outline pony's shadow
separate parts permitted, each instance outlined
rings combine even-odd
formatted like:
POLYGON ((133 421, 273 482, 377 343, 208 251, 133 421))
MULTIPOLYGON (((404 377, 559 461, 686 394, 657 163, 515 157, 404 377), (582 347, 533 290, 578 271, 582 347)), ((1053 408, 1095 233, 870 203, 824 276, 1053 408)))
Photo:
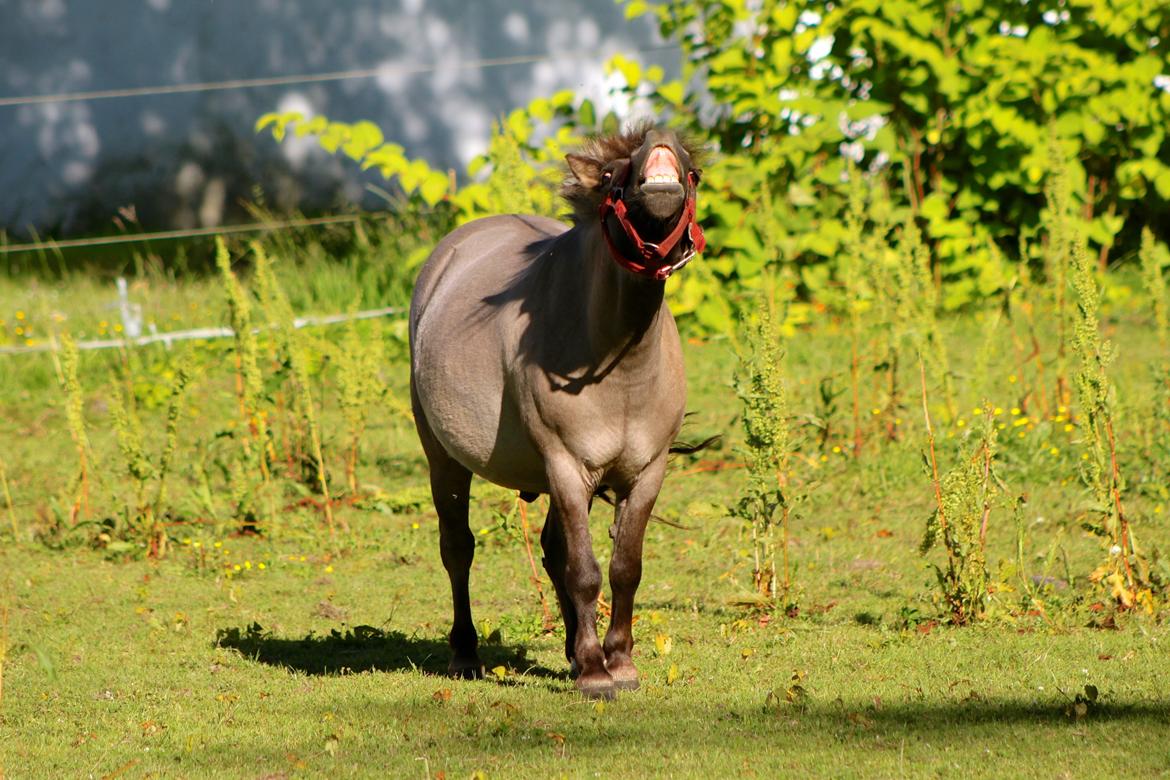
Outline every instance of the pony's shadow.
MULTIPOLYGON (((399 631, 387 631, 369 626, 358 626, 342 631, 333 628, 328 635, 310 634, 302 638, 281 638, 254 623, 246 627, 230 627, 217 630, 215 646, 231 649, 254 661, 308 675, 331 676, 376 671, 417 671, 430 675, 446 675, 450 650, 445 640, 407 635, 399 631)), ((524 647, 489 641, 480 643, 479 654, 487 670, 502 666, 514 673, 549 679, 569 679, 568 671, 559 672, 546 668, 528 658, 524 647)))

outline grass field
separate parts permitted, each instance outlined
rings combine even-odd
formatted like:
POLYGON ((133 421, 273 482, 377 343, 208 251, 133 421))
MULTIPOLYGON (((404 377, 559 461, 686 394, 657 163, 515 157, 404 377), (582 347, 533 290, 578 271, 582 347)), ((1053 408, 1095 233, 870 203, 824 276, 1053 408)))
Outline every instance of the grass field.
MULTIPOLYGON (((997 506, 988 522, 987 557, 992 586, 983 620, 961 629, 946 622, 933 569, 943 554, 917 552, 933 503, 916 366, 902 366, 896 399, 876 374, 861 387, 865 446, 853 458, 847 327, 826 313, 788 337, 786 371, 796 440, 793 470, 801 497, 791 524, 796 588, 787 608, 767 609, 753 592, 750 532, 727 511, 743 488, 733 348, 726 339, 691 339, 686 345, 691 402, 686 439, 724 434, 722 446, 674 462, 656 512, 673 524, 651 523, 635 627, 643 689, 600 704, 581 699, 568 677, 559 627, 547 632, 525 552, 515 495, 477 482, 471 523, 479 541, 471 588, 489 678, 469 683, 445 679, 450 607, 420 450, 404 407, 406 373, 399 320, 365 323, 358 334, 380 349, 379 381, 389 391, 370 408, 354 492, 342 486, 343 416, 330 344, 341 344, 343 329, 313 332, 313 384, 336 503, 337 533, 327 534, 312 483, 292 467, 275 482, 279 524, 245 523, 233 514, 231 469, 238 436, 234 374, 227 343, 194 348, 196 379, 187 397, 165 517, 170 552, 155 560, 125 521, 133 492, 110 420, 110 402, 120 382, 131 383, 150 452, 160 449, 173 356, 162 349, 82 354, 80 376, 92 448, 88 509, 70 519, 78 464, 52 362, 47 355, 0 356, 0 453, 13 503, 0 496, 2 631, 0 774, 6 777, 287 776, 525 777, 648 776, 918 777, 971 773, 991 777, 1170 776, 1170 682, 1164 606, 1118 613, 1087 577, 1107 553, 1081 526, 1088 498, 1079 478, 1085 431, 1068 409, 1040 412, 1035 390, 1054 382, 1053 331, 1040 327, 1043 359, 1031 359, 1022 324, 987 311, 942 321, 956 381, 956 415, 947 418, 937 382, 929 384, 943 468, 960 460, 985 400, 1001 424, 997 469, 1010 497, 1026 497, 1019 513, 997 506)), ((1104 330, 1121 348, 1111 370, 1130 515, 1147 550, 1167 547, 1165 466, 1153 456, 1151 364, 1162 358, 1136 296, 1118 282, 1109 288, 1104 330)), ((109 287, 78 280, 41 288, 10 282, 0 288, 0 321, 32 323, 41 334, 59 314, 78 335, 113 331, 109 287)), ((161 328, 226 322, 218 284, 152 279, 131 287, 161 328)), ((297 313, 326 313, 349 303, 358 283, 339 271, 327 285, 301 280, 297 313)), ((608 508, 597 505, 592 528, 603 567, 608 560, 608 508)), ((546 505, 543 497, 527 509, 535 541, 546 505)))

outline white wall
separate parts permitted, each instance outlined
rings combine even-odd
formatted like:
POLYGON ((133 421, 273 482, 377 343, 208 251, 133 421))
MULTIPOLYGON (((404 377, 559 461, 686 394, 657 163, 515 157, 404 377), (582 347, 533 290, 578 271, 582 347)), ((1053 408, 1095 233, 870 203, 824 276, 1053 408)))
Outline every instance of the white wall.
MULTIPOLYGON (((133 207, 144 226, 154 229, 213 224, 241 216, 238 203, 261 190, 271 206, 312 209, 362 199, 366 180, 352 165, 304 145, 277 145, 270 137, 253 135, 253 121, 266 111, 296 109, 347 121, 370 119, 411 152, 437 165, 458 167, 485 146, 492 119, 537 96, 565 88, 584 90, 603 101, 606 92, 601 64, 613 52, 647 49, 660 43, 653 25, 644 19, 628 22, 612 0, 211 0, 0 0, 0 98, 380 68, 376 78, 274 87, 0 107, 0 230, 15 238, 49 230, 59 235, 105 229, 120 207, 133 207), (554 61, 480 69, 457 66, 470 60, 554 52, 554 61), (402 65, 436 67, 423 73, 403 74, 402 65)), ((676 70, 678 54, 658 53, 639 57, 676 70)))

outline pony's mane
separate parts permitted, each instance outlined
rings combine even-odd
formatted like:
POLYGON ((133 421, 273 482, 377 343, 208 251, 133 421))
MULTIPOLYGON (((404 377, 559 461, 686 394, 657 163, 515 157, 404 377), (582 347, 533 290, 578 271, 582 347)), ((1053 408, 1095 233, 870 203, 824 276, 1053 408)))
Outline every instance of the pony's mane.
MULTIPOLYGON (((615 133, 591 136, 584 141, 576 153, 582 156, 598 160, 602 166, 614 161, 630 157, 645 141, 647 134, 657 127, 652 119, 643 119, 615 133)), ((561 195, 571 208, 573 221, 579 223, 596 217, 601 198, 596 191, 582 184, 566 166, 566 176, 561 189, 561 195)), ((698 167, 702 154, 701 147, 676 131, 679 141, 690 157, 694 166, 698 167)))

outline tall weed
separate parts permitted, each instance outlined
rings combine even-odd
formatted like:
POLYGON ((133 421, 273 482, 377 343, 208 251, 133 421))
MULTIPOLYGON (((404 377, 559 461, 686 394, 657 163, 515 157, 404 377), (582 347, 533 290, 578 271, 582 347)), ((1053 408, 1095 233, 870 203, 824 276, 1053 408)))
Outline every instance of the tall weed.
POLYGON ((747 466, 747 480, 739 500, 730 510, 747 524, 751 532, 753 563, 753 585, 758 596, 787 608, 796 603, 794 570, 789 559, 789 524, 794 503, 788 470, 791 450, 788 403, 783 374, 783 351, 772 314, 766 306, 761 306, 755 320, 748 327, 745 346, 739 351, 739 366, 734 379, 735 392, 740 401, 745 438, 743 452, 747 466), (777 546, 780 559, 777 565, 777 546))

